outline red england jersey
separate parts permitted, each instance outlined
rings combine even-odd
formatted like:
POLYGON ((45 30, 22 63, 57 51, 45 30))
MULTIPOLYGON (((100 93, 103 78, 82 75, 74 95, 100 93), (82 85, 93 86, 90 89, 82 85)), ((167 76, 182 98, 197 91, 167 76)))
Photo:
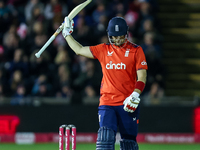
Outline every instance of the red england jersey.
POLYGON ((101 94, 100 100, 100 104, 98 105, 103 105, 116 106, 123 105, 123 101, 132 93, 135 88, 135 86, 137 79, 137 75, 136 71, 142 69, 148 69, 145 56, 143 51, 141 47, 135 44, 128 41, 126 45, 122 48, 115 48, 110 44, 101 44, 94 46, 90 46, 90 49, 95 59, 98 59, 100 63, 102 68, 103 76, 101 84, 100 94, 101 94))

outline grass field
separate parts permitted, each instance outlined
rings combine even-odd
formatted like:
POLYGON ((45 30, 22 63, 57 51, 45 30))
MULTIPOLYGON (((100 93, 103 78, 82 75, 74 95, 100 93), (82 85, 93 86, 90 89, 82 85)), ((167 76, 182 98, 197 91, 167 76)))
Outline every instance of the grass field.
MULTIPOLYGON (((200 144, 155 144, 139 143, 140 150, 200 150, 200 144)), ((46 144, 38 144, 24 145, 10 144, 6 144, 0 143, 0 150, 58 150, 58 144, 52 143, 51 145, 50 143, 46 144)), ((95 144, 77 144, 77 150, 95 150, 95 144)), ((116 145, 115 148, 117 150, 119 150, 119 145, 116 145)))

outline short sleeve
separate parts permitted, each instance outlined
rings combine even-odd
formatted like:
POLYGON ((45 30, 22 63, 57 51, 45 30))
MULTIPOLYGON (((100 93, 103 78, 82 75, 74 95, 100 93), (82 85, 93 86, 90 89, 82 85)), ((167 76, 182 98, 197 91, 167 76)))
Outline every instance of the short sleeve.
POLYGON ((136 70, 146 69, 147 71, 148 68, 145 55, 142 48, 139 46, 136 52, 136 57, 135 55, 136 59, 136 70))
POLYGON ((100 60, 102 57, 103 53, 102 52, 104 48, 104 44, 100 44, 95 46, 90 46, 90 50, 94 57, 96 59, 100 60))

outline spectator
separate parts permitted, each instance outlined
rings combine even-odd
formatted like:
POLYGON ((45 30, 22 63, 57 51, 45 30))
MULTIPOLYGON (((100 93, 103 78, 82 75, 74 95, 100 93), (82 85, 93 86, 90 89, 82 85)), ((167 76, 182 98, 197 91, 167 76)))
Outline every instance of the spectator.
POLYGON ((26 53, 30 56, 34 49, 35 50, 37 48, 39 48, 44 45, 41 45, 46 42, 47 38, 46 34, 45 33, 44 24, 43 26, 42 22, 38 21, 34 21, 32 25, 28 26, 27 35, 27 39, 26 37, 24 45, 26 45, 27 52, 26 53), (42 34, 43 36, 44 34, 43 39, 39 40, 42 41, 38 44, 37 40, 36 42, 36 37, 38 34, 38 37, 42 37, 42 34))
POLYGON ((149 52, 146 58, 146 59, 148 63, 148 68, 149 68, 147 72, 148 74, 148 76, 146 86, 144 93, 150 91, 151 87, 151 85, 155 82, 159 83, 159 84, 164 90, 165 85, 164 83, 166 72, 165 73, 165 68, 160 59, 161 58, 158 58, 154 52, 149 52))
POLYGON ((99 19, 99 20, 98 24, 94 27, 94 35, 96 38, 97 39, 98 39, 105 35, 106 33, 107 35, 106 31, 108 20, 107 16, 103 15, 101 15, 99 19))
POLYGON ((31 21, 31 20, 38 15, 43 13, 44 8, 44 4, 39 1, 41 0, 29 0, 26 5, 25 8, 25 13, 26 21, 29 25, 31 21))
POLYGON ((82 83, 82 77, 81 77, 84 73, 85 75, 86 69, 86 63, 88 59, 82 56, 77 56, 75 57, 77 61, 77 62, 73 64, 73 68, 72 68, 74 80, 73 79, 73 84, 74 88, 79 89, 78 87, 84 86, 80 83, 82 83))
POLYGON ((98 72, 95 72, 95 65, 93 60, 87 60, 87 62, 85 64, 85 70, 82 71, 79 75, 74 81, 75 88, 76 87, 80 89, 86 88, 85 87, 86 85, 90 85, 94 89, 95 93, 99 93, 100 82, 101 77, 98 72))
POLYGON ((36 79, 31 92, 32 95, 35 95, 39 92, 39 88, 40 84, 47 82, 47 76, 43 74, 42 74, 36 79))
POLYGON ((41 35, 46 33, 45 30, 43 23, 40 21, 34 21, 33 24, 32 29, 29 25, 30 29, 29 33, 33 36, 33 37, 37 35, 41 35))
POLYGON ((69 81, 70 71, 67 65, 63 64, 61 65, 60 65, 58 69, 58 73, 59 77, 60 85, 65 84, 69 84, 70 82, 69 81))
POLYGON ((0 0, 0 16, 6 18, 10 17, 9 16, 10 11, 9 10, 7 6, 7 4, 6 6, 4 0, 0 0))
POLYGON ((8 35, 9 37, 9 34, 16 34, 17 32, 17 26, 14 24, 13 24, 9 26, 9 28, 5 34, 4 36, 5 40, 8 35))
POLYGON ((34 39, 34 43, 32 43, 31 48, 30 54, 31 53, 36 49, 38 49, 42 48, 42 46, 46 43, 47 39, 47 35, 45 34, 40 34, 39 36, 39 34, 35 36, 34 39))
POLYGON ((37 93, 32 96, 39 97, 43 97, 43 98, 52 96, 52 94, 50 90, 49 88, 48 90, 48 86, 47 83, 44 82, 39 85, 39 89, 37 93))
MULTIPOLYGON (((10 13, 11 13, 9 9, 5 4, 4 0, 0 0, 0 41, 2 41, 3 36, 4 34, 8 29, 8 28, 10 25, 12 21, 12 17, 10 13)), ((1 45, 1 42, 0 43, 1 45)))
POLYGON ((84 92, 85 96, 88 97, 92 97, 92 98, 96 96, 96 92, 95 91, 92 87, 92 86, 89 85, 85 87, 84 92))
POLYGON ((27 35, 28 30, 27 32, 28 29, 26 28, 28 28, 26 24, 24 23, 20 23, 19 27, 17 29, 17 33, 21 40, 25 40, 25 39, 27 35))
POLYGON ((64 4, 66 3, 60 3, 59 0, 49 0, 49 1, 45 7, 44 11, 44 15, 47 20, 51 20, 55 17, 61 16, 62 17, 67 15, 68 14, 68 10, 67 5, 64 4))
POLYGON ((132 0, 134 1, 130 1, 129 4, 129 10, 136 12, 139 12, 140 10, 140 5, 141 1, 140 3, 141 0, 132 0))
POLYGON ((92 86, 89 85, 85 87, 83 94, 83 104, 88 104, 86 105, 90 104, 94 104, 98 105, 99 101, 99 96, 97 96, 95 91, 92 86))
POLYGON ((65 85, 62 85, 60 90, 56 93, 56 97, 66 98, 70 99, 72 97, 73 93, 72 89, 70 88, 68 84, 63 84, 65 85))
POLYGON ((58 51, 56 56, 54 60, 55 64, 59 65, 62 64, 66 63, 67 64, 70 66, 71 62, 71 59, 68 53, 68 52, 63 45, 59 45, 61 46, 58 46, 57 51, 58 51))
POLYGON ((114 13, 115 11, 115 16, 121 16, 117 14, 121 14, 123 17, 125 13, 126 8, 125 10, 124 6, 125 7, 123 3, 122 2, 118 2, 116 5, 114 11, 115 9, 114 13))
POLYGON ((108 3, 106 9, 108 16, 109 19, 116 16, 121 16, 121 17, 125 15, 126 14, 126 10, 128 10, 128 1, 126 0, 122 1, 120 0, 113 0, 109 2, 108 3))
POLYGON ((70 78, 71 74, 69 73, 71 73, 69 68, 68 65, 64 64, 62 64, 58 66, 58 74, 55 75, 52 82, 54 90, 55 91, 61 91, 63 86, 66 85, 70 86, 71 84, 70 78))
POLYGON ((140 11, 140 16, 141 22, 147 19, 149 19, 153 20, 154 18, 152 14, 152 8, 151 3, 145 0, 143 1, 141 1, 140 5, 140 9, 139 13, 140 11))
POLYGON ((13 96, 13 97, 10 102, 11 105, 21 105, 30 104, 31 103, 30 98, 29 100, 26 96, 26 89, 23 85, 19 85, 17 88, 16 92, 13 96))
POLYGON ((15 50, 14 55, 13 61, 10 62, 9 65, 11 67, 7 68, 9 71, 11 75, 12 75, 15 70, 20 70, 22 72, 22 76, 25 77, 27 77, 29 73, 28 64, 28 62, 26 62, 27 58, 26 60, 26 56, 23 55, 23 50, 19 48, 15 50))
POLYGON ((152 8, 151 4, 147 1, 145 0, 141 0, 141 1, 139 0, 140 3, 139 5, 140 7, 139 16, 138 20, 135 26, 136 26, 134 32, 133 32, 135 37, 139 38, 139 40, 141 40, 141 36, 143 36, 139 34, 141 34, 141 30, 143 30, 140 28, 143 28, 143 22, 145 22, 145 20, 148 20, 146 19, 154 21, 154 16, 152 14, 151 8, 152 8))
POLYGON ((164 95, 164 89, 158 84, 160 83, 154 82, 151 86, 151 88, 149 92, 145 97, 145 104, 152 104, 156 105, 154 104, 159 104, 164 95))
POLYGON ((17 71, 14 71, 13 75, 10 80, 10 87, 12 94, 16 92, 17 91, 17 87, 22 84, 23 84, 23 80, 22 73, 20 70, 15 70, 17 71))
POLYGON ((151 53, 155 53, 152 55, 154 55, 158 58, 160 58, 158 59, 162 58, 162 53, 161 48, 159 44, 155 43, 155 34, 152 32, 148 32, 144 34, 144 42, 145 43, 141 44, 142 49, 143 47, 144 52, 148 58, 148 55, 151 55, 151 53))
POLYGON ((6 37, 5 35, 3 41, 4 48, 4 52, 5 56, 7 59, 7 61, 11 61, 13 57, 14 50, 18 48, 19 48, 19 38, 17 34, 15 33, 8 33, 7 35, 6 33, 6 37))
POLYGON ((45 23, 45 18, 43 14, 43 10, 40 8, 41 7, 37 5, 33 7, 32 14, 32 18, 30 20, 28 25, 32 25, 35 21, 39 21, 45 23))
POLYGON ((74 37, 75 35, 76 39, 79 39, 80 43, 84 45, 90 45, 88 44, 93 43, 94 39, 92 36, 92 32, 90 28, 88 28, 90 27, 86 25, 85 22, 84 18, 80 17, 79 19, 78 17, 77 24, 77 25, 74 31, 74 37), (91 38, 88 38, 92 40, 88 41, 85 37, 86 36, 91 38))
POLYGON ((140 31, 140 35, 143 35, 147 32, 154 32, 155 31, 153 21, 151 19, 148 19, 144 20, 144 21, 141 27, 140 31))
POLYGON ((154 21, 150 19, 147 19, 143 21, 142 24, 142 25, 139 30, 139 40, 141 41, 144 37, 145 33, 150 32, 152 32, 154 35, 154 39, 155 43, 161 43, 163 39, 163 38, 155 27, 154 25, 154 21))
POLYGON ((138 12, 132 11, 134 10, 129 9, 125 15, 124 14, 125 21, 126 19, 127 24, 129 27, 129 37, 132 38, 134 37, 134 33, 136 28, 136 26, 139 16, 138 12))
POLYGON ((48 75, 49 74, 49 70, 48 65, 49 65, 50 57, 47 51, 44 52, 40 57, 41 58, 36 58, 35 55, 36 52, 38 52, 38 49, 34 50, 36 51, 33 51, 30 57, 30 76, 34 79, 41 74, 44 74, 48 75))
POLYGON ((87 14, 85 9, 82 10, 75 16, 73 20, 74 20, 74 25, 75 29, 77 25, 77 20, 80 18, 84 18, 86 25, 90 26, 91 28, 94 24, 94 21, 92 17, 91 16, 87 14))
POLYGON ((92 12, 92 17, 96 24, 97 23, 98 24, 100 20, 100 17, 103 16, 101 15, 106 16, 106 11, 105 7, 103 3, 99 3, 101 4, 98 4, 96 10, 94 10, 93 14, 92 12))
POLYGON ((109 43, 107 35, 103 35, 105 36, 102 36, 98 42, 99 43, 109 43))

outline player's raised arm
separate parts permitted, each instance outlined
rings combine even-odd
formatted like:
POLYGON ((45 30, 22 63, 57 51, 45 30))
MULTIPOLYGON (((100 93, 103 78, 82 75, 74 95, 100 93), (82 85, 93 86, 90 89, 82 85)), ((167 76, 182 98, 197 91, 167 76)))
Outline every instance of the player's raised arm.
POLYGON ((62 32, 63 37, 65 38, 67 42, 70 47, 77 55, 81 55, 89 58, 94 58, 90 50, 89 46, 83 46, 74 39, 71 35, 72 31, 73 33, 73 28, 74 24, 73 20, 70 21, 68 17, 65 17, 64 26, 64 28, 62 32))

